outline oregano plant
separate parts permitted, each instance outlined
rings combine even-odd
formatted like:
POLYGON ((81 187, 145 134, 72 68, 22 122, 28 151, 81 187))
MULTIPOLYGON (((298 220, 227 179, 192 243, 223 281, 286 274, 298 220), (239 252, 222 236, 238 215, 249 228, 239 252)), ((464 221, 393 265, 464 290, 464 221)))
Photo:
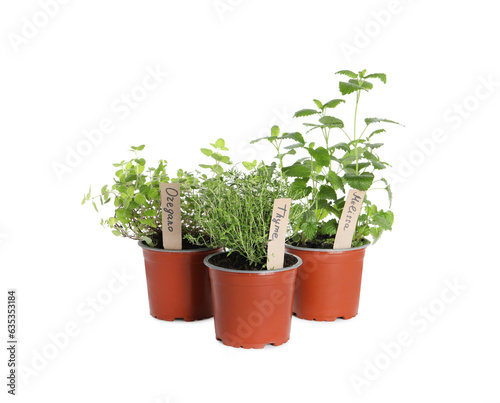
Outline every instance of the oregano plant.
MULTIPOLYGON (((111 202, 114 204, 114 214, 106 219, 101 219, 101 225, 110 228, 114 235, 144 241, 148 246, 162 248, 162 221, 160 189, 160 183, 179 182, 181 189, 181 215, 183 239, 189 235, 201 241, 207 236, 202 233, 193 213, 198 181, 194 174, 178 169, 176 177, 171 177, 166 173, 167 160, 160 160, 156 166, 146 168, 146 161, 138 155, 146 147, 143 145, 130 147, 134 154, 133 158, 112 165, 117 168, 112 184, 103 186, 98 194, 93 195, 91 188, 84 196, 82 203, 91 202, 97 212, 98 211, 97 202, 102 206, 111 202)), ((185 245, 189 247, 194 245, 185 245)))
MULTIPOLYGON (((332 247, 344 205, 348 187, 365 191, 383 189, 388 193, 390 206, 392 202, 392 193, 388 182, 381 173, 389 164, 381 160, 377 151, 384 145, 376 139, 386 131, 378 124, 399 124, 386 118, 366 117, 360 127, 358 112, 360 101, 364 93, 369 93, 374 87, 373 80, 378 80, 384 84, 388 81, 384 73, 366 74, 366 69, 357 73, 349 70, 342 70, 336 73, 349 79, 339 82, 339 89, 342 96, 350 96, 350 99, 338 97, 324 103, 317 99, 313 100, 314 107, 299 110, 294 114, 295 118, 307 119, 303 124, 305 132, 280 133, 279 127, 275 126, 271 129, 271 135, 254 141, 268 140, 276 149, 280 172, 290 180, 289 195, 294 201, 290 215, 293 232, 291 243, 300 246, 323 248, 332 247), (339 108, 345 108, 346 100, 351 101, 353 110, 352 125, 347 124, 333 113, 339 108), (293 163, 285 165, 284 160, 290 156, 296 156, 293 163), (320 134, 319 138, 313 134, 320 134)), ((393 213, 388 210, 382 210, 370 202, 367 192, 351 247, 360 246, 369 242, 369 236, 374 243, 379 239, 383 231, 391 230, 394 219, 393 213)))

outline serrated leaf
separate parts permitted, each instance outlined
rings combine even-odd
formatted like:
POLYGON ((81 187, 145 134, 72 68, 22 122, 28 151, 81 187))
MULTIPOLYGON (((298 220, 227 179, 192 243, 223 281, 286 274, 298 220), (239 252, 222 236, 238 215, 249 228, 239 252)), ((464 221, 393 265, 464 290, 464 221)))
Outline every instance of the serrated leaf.
POLYGON ((304 144, 300 143, 296 143, 288 146, 285 146, 284 149, 288 149, 289 150, 297 148, 300 148, 304 146, 304 144))
POLYGON ((298 142, 298 143, 305 144, 305 141, 301 133, 297 132, 294 132, 290 133, 284 133, 282 136, 282 138, 287 139, 292 139, 298 142))
POLYGON ((327 150, 323 147, 318 147, 317 149, 309 148, 308 150, 310 154, 318 164, 325 167, 329 167, 331 162, 330 156, 328 150, 327 150))
POLYGON ((348 144, 344 142, 341 142, 337 144, 332 147, 336 149, 341 149, 347 152, 351 149, 350 148, 348 144))
POLYGON ((383 212, 385 211, 380 211, 372 217, 372 221, 374 225, 378 226, 384 230, 391 230, 394 220, 394 215, 391 211, 383 212))
POLYGON ((330 116, 323 116, 323 117, 319 119, 319 122, 329 127, 337 127, 342 128, 345 126, 344 125, 343 121, 337 118, 330 116))
POLYGON ((393 206, 392 205, 393 195, 391 187, 387 180, 384 178, 380 179, 386 184, 386 188, 385 188, 388 194, 389 200, 389 207, 393 206))
POLYGON ((358 175, 352 174, 344 174, 344 178, 349 185, 353 188, 365 191, 369 189, 372 184, 375 176, 371 173, 365 172, 358 175))
POLYGON ((372 89, 374 85, 367 81, 361 82, 363 83, 358 83, 358 81, 356 80, 349 80, 349 84, 350 83, 354 85, 358 85, 365 89, 367 91, 372 89))
POLYGON ((253 144, 258 142, 262 140, 269 140, 271 143, 274 139, 275 141, 275 137, 271 136, 264 136, 266 137, 262 137, 251 141, 250 144, 253 144))
POLYGON ((345 103, 345 100, 341 99, 333 99, 331 100, 325 104, 324 103, 324 108, 334 108, 340 104, 341 103, 345 103))
POLYGON ((306 238, 310 240, 315 238, 317 231, 317 223, 315 222, 304 222, 300 227, 305 237, 306 238))
POLYGON ((294 115, 294 117, 302 117, 309 116, 320 113, 319 111, 312 109, 304 109, 297 111, 294 115))
POLYGON ((368 126, 370 124, 383 122, 396 124, 401 125, 400 123, 390 120, 386 119, 376 118, 367 118, 366 117, 365 122, 368 126))
POLYGON ((374 143, 372 144, 368 143, 365 145, 371 149, 374 149, 382 147, 385 144, 383 143, 374 143))
POLYGON ((337 196, 335 191, 332 187, 325 185, 321 185, 318 193, 317 196, 318 199, 336 200, 337 196))
POLYGON ((346 95, 360 90, 367 91, 365 88, 359 85, 351 83, 352 82, 339 82, 339 88, 342 95, 346 95))
POLYGON ((295 200, 301 199, 306 197, 311 193, 312 189, 311 187, 307 185, 308 180, 306 179, 295 179, 291 184, 289 190, 292 197, 295 200))
POLYGON ((374 244, 379 240, 381 236, 383 231, 381 228, 377 227, 371 227, 370 230, 370 234, 372 235, 373 239, 373 244, 374 244))
POLYGON ((342 178, 335 173, 336 172, 330 171, 327 176, 326 179, 334 188, 335 189, 342 189, 343 192, 344 190, 344 185, 342 179, 342 178))
POLYGON ((283 171, 286 176, 293 177, 309 177, 311 173, 311 169, 310 168, 300 164, 296 164, 298 165, 294 165, 287 167, 283 167, 283 171))
POLYGON ((357 74, 349 70, 341 70, 339 71, 338 71, 334 74, 338 74, 347 76, 351 78, 357 78, 357 74))
POLYGON ((387 79, 386 74, 382 73, 373 73, 375 74, 370 74, 365 77, 366 79, 371 78, 376 78, 380 79, 385 85, 387 83, 387 79))
POLYGON ((336 219, 331 219, 322 225, 320 229, 320 233, 332 236, 336 234, 338 226, 338 223, 336 219))
POLYGON ((313 100, 317 107, 321 109, 323 109, 323 105, 319 100, 315 99, 313 100))

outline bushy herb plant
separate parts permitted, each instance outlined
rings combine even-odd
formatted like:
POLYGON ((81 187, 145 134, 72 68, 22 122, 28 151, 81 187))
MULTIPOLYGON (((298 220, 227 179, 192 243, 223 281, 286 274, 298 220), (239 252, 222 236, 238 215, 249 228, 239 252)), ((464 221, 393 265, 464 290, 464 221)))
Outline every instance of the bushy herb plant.
MULTIPOLYGON (((292 243, 296 245, 315 247, 332 247, 340 218, 345 204, 346 186, 359 190, 382 189, 386 190, 389 196, 389 207, 392 202, 392 194, 388 181, 380 174, 389 164, 381 160, 377 152, 384 144, 374 140, 386 130, 375 126, 381 123, 398 124, 392 120, 379 118, 365 118, 361 131, 358 125, 358 107, 362 94, 370 92, 373 88, 373 78, 386 83, 386 75, 381 73, 369 74, 364 70, 357 73, 347 70, 343 70, 336 73, 348 77, 349 81, 341 81, 338 86, 342 96, 353 94, 353 123, 349 131, 341 119, 332 115, 333 110, 346 102, 344 98, 336 98, 324 103, 316 99, 314 101, 315 108, 300 109, 293 117, 300 118, 316 119, 303 124, 306 129, 305 134, 298 132, 280 134, 279 127, 273 127, 269 136, 254 141, 267 140, 276 148, 280 171, 291 180, 289 194, 294 201, 290 216, 293 229, 292 243), (297 155, 296 160, 291 165, 285 166, 283 161, 289 155, 297 155), (321 145, 317 145, 317 137, 312 137, 315 132, 320 134, 321 145), (291 144, 282 143, 295 141, 291 144)), ((369 242, 369 236, 376 243, 383 231, 392 229, 394 217, 392 212, 381 210, 365 197, 363 206, 351 247, 360 246, 369 242)))
POLYGON ((234 166, 224 169, 222 163, 229 163, 229 159, 221 155, 220 151, 227 149, 223 140, 219 139, 216 143, 212 144, 214 150, 202 149, 203 153, 216 161, 213 165, 201 164, 201 167, 208 169, 210 173, 201 175, 203 183, 194 204, 195 219, 208 237, 203 239, 188 235, 192 242, 204 242, 207 247, 224 247, 230 254, 236 254, 247 262, 250 269, 257 269, 264 268, 266 264, 268 239, 274 200, 284 196, 285 189, 274 165, 268 166, 256 162, 244 162, 247 171, 243 172, 234 166))
POLYGON ((181 210, 183 239, 190 235, 192 239, 204 240, 205 235, 201 231, 193 215, 194 201, 198 187, 198 180, 193 174, 179 169, 176 177, 171 177, 166 173, 167 160, 160 160, 157 166, 146 168, 146 161, 138 155, 143 150, 145 145, 135 147, 130 147, 135 156, 129 160, 113 164, 118 169, 115 173, 114 184, 103 186, 98 195, 92 195, 91 189, 84 196, 82 203, 91 202, 97 212, 98 210, 96 199, 101 206, 113 201, 115 209, 113 216, 106 219, 101 219, 101 224, 105 227, 109 227, 114 235, 144 241, 148 246, 162 248, 162 227, 160 183, 179 182, 181 187, 181 210))

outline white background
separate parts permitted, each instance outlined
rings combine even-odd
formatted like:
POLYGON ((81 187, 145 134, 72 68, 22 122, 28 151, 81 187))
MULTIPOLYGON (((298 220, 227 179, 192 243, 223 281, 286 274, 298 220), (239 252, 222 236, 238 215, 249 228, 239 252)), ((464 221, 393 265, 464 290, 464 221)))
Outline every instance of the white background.
MULTIPOLYGON (((2 303, 6 304, 6 289, 17 288, 19 303, 19 362, 28 372, 19 379, 17 400, 21 402, 176 402, 352 402, 500 402, 498 392, 499 367, 498 286, 498 221, 496 164, 499 144, 500 71, 498 13, 491 0, 468 2, 419 0, 385 1, 338 2, 313 0, 131 1, 68 1, 46 19, 37 0, 20 0, 1 3, 0 83, 1 183, 0 251, 2 303), (381 156, 393 164, 395 230, 367 251, 359 315, 352 320, 321 323, 293 319, 291 340, 283 346, 250 351, 226 347, 214 339, 213 320, 190 323, 157 321, 149 316, 142 253, 134 242, 117 238, 99 226, 99 215, 89 206, 80 206, 81 199, 90 184, 97 188, 112 181, 113 163, 129 157, 129 145, 147 144, 144 155, 149 162, 167 158, 172 173, 178 168, 193 169, 205 159, 198 150, 219 137, 225 138, 235 161, 272 156, 271 150, 247 145, 250 139, 266 134, 276 122, 284 130, 298 128, 290 116, 298 109, 312 106, 313 97, 325 101, 338 96, 336 71, 345 68, 387 73, 389 81, 362 98, 360 116, 395 119, 406 125, 379 137, 387 144, 381 156), (82 131, 96 129, 104 118, 110 120, 115 127, 66 173, 56 176, 54 165, 67 163, 68 147, 74 150, 86 140, 82 131), (148 69, 158 69, 169 73, 126 118, 112 107, 146 78, 148 69), (99 294, 122 268, 133 278, 100 312, 88 313, 87 300, 99 294), (387 362, 382 345, 396 340, 405 331, 413 341, 387 362), (79 333, 55 351, 47 346, 70 325, 79 333), (365 378, 368 363, 379 366, 359 392, 352 384, 353 375, 365 378), (450 297, 446 281, 462 285, 452 303, 438 302, 443 292, 450 297), (435 315, 425 321, 417 312, 430 306, 435 315), (34 19, 40 27, 34 33, 25 26, 34 19), (427 155, 420 151, 417 141, 426 143, 427 155), (432 133, 441 133, 439 144, 432 133)), ((0 370, 5 383, 7 357, 2 347, 0 370)), ((337 115, 349 122, 351 110, 347 105, 337 115)), ((0 334, 6 339, 5 313, 0 334)))

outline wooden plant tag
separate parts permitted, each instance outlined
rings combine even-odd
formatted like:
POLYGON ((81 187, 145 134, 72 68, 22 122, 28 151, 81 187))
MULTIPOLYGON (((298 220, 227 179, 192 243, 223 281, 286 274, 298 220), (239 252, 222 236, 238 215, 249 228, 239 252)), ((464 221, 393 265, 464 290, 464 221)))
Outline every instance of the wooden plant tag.
POLYGON ((162 221, 163 245, 164 249, 177 250, 182 250, 181 212, 180 203, 180 183, 160 183, 161 199, 162 221))
POLYGON ((278 269, 283 268, 284 262, 286 232, 289 218, 289 212, 291 205, 291 198, 285 199, 275 199, 273 208, 272 217, 270 228, 267 257, 267 270, 278 269))
POLYGON ((334 249, 346 249, 351 248, 351 246, 358 218, 361 211, 365 195, 366 192, 356 189, 351 189, 348 194, 339 224, 336 236, 335 235, 334 249))

